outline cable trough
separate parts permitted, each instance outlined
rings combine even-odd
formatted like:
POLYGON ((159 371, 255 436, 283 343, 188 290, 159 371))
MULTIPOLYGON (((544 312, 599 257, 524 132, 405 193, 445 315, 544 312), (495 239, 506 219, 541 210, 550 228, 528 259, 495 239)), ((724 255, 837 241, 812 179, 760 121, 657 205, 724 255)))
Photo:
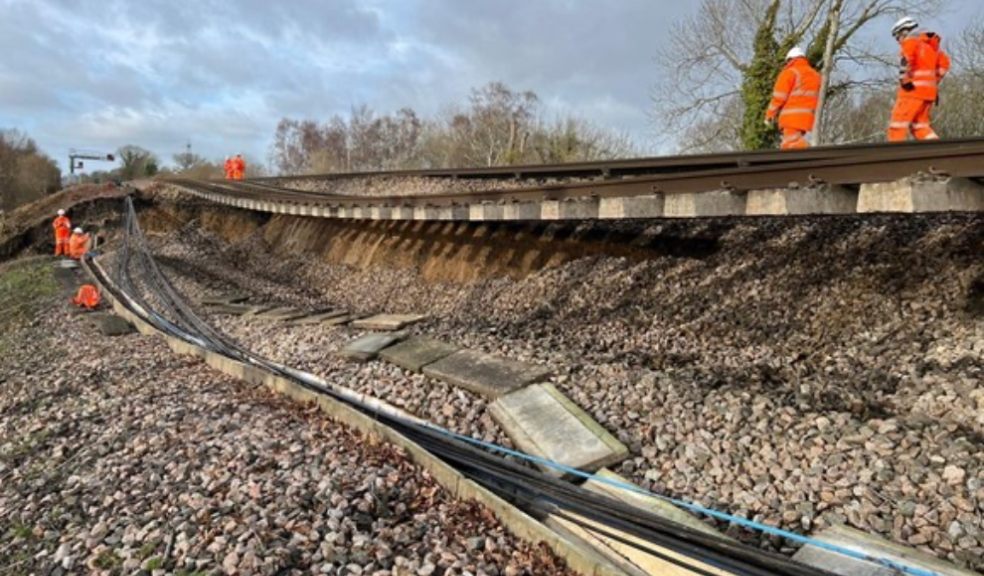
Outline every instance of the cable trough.
MULTIPOLYGON (((123 240, 117 255, 114 279, 90 259, 84 265, 120 305, 157 330, 192 345, 284 378, 311 392, 329 397, 354 409, 404 436, 488 490, 536 517, 554 515, 578 525, 585 530, 621 542, 694 574, 787 575, 832 574, 798 563, 786 557, 752 548, 722 537, 692 529, 626 503, 591 491, 515 462, 519 459, 536 461, 540 459, 463 436, 346 393, 305 372, 294 370, 244 349, 201 319, 159 268, 140 229, 131 197, 126 197, 123 218, 123 240)), ((903 575, 931 576, 934 572, 819 541, 689 503, 670 500, 675 504, 730 522, 884 566, 903 575)), ((590 476, 577 470, 564 469, 580 477, 590 476)), ((637 487, 626 485, 628 489, 642 491, 637 487)))

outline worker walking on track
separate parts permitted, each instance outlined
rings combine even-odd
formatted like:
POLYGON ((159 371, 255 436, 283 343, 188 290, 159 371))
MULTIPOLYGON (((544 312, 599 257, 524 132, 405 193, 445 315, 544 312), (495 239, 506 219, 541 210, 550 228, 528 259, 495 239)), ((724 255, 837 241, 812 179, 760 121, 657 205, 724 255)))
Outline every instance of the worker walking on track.
POLYGON ((233 179, 233 161, 231 156, 227 156, 224 163, 224 175, 225 179, 229 180, 233 179))
POLYGON ((232 161, 233 171, 233 180, 241 180, 244 178, 246 169, 246 164, 241 154, 237 154, 232 161))
POLYGON ((69 219, 65 214, 65 210, 59 209, 56 217, 53 222, 53 226, 55 239, 55 248, 54 254, 57 256, 69 256, 69 240, 71 233, 71 223, 69 219))
POLYGON ((950 69, 950 61, 948 55, 940 49, 940 38, 935 32, 917 31, 918 24, 912 17, 904 17, 893 25, 892 34, 901 46, 900 73, 900 83, 888 130, 888 140, 892 142, 904 141, 910 131, 917 140, 928 140, 939 139, 931 125, 931 113, 933 106, 938 103, 938 85, 950 69))
POLYGON ((821 84, 821 75, 811 66, 804 51, 799 47, 793 47, 786 55, 786 64, 775 83, 771 102, 766 112, 765 121, 767 126, 774 126, 778 117, 778 125, 782 132, 781 148, 785 150, 807 148, 809 144, 806 135, 813 129, 821 84))
POLYGON ((80 260, 89 250, 90 240, 90 236, 84 232, 82 228, 76 226, 69 240, 69 256, 73 259, 80 260))

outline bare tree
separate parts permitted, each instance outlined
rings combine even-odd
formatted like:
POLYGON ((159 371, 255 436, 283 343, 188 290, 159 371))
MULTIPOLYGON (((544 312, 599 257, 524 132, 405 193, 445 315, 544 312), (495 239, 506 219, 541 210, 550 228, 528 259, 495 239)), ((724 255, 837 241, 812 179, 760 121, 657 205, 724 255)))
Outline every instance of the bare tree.
POLYGON ((120 177, 127 180, 148 176, 152 176, 157 173, 159 166, 156 156, 150 151, 135 145, 125 145, 118 150, 117 155, 123 165, 120 168, 120 177))
POLYGON ((190 151, 177 153, 172 156, 176 166, 177 172, 182 173, 186 173, 198 167, 206 164, 207 160, 203 157, 190 151))
POLYGON ((435 120, 423 120, 411 109, 405 108, 391 114, 378 114, 366 106, 353 107, 347 118, 335 116, 325 123, 284 119, 278 124, 270 156, 275 167, 282 173, 323 172, 439 167, 486 166, 618 157, 632 152, 632 145, 628 138, 594 126, 581 119, 570 117, 553 122, 543 121, 536 93, 515 91, 501 83, 492 83, 472 91, 467 107, 450 110, 435 120))
POLYGON ((872 65, 883 67, 895 58, 872 52, 861 40, 858 33, 873 22, 907 12, 922 14, 936 10, 941 0, 703 0, 694 15, 678 23, 664 49, 657 56, 660 79, 653 91, 654 112, 660 132, 670 136, 685 130, 693 139, 682 144, 686 148, 757 148, 774 144, 776 135, 766 130, 761 121, 772 90, 772 83, 781 68, 784 54, 794 45, 803 45, 811 61, 820 68, 831 30, 836 28, 836 34, 830 43, 832 59, 843 76, 832 79, 831 92, 851 91, 859 71, 872 65), (721 146, 713 140, 736 133, 733 129, 736 102, 742 118, 739 140, 721 146), (839 11, 839 18, 830 18, 831 11, 839 11), (722 122, 726 128, 715 128, 722 122))
POLYGON ((61 174, 56 162, 41 152, 34 141, 24 133, 16 130, 0 130, 0 209, 10 209, 22 204, 33 201, 56 191, 60 185, 61 174))

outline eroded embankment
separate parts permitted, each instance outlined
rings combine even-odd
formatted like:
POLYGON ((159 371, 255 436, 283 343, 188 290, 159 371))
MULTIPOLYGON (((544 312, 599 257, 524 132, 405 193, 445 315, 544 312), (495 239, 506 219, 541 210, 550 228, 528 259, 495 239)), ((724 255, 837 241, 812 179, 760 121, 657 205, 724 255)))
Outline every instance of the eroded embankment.
POLYGON ((341 220, 264 214, 196 202, 184 204, 166 203, 150 207, 141 214, 141 221, 148 230, 166 231, 196 219, 202 228, 230 242, 238 242, 257 231, 266 245, 278 253, 315 257, 323 262, 365 269, 376 267, 401 268, 418 271, 426 281, 465 283, 481 279, 501 277, 520 279, 536 271, 588 256, 620 257, 635 262, 661 257, 703 257, 719 249, 717 236, 730 225, 723 222, 705 223, 671 230, 663 226, 605 222, 501 223, 341 220))
MULTIPOLYGON (((148 228, 177 233, 157 237, 154 248, 184 289, 196 296, 244 291, 259 299, 310 307, 337 306, 360 312, 420 312, 433 318, 412 330, 468 347, 544 364, 555 371, 551 381, 633 449, 618 470, 643 486, 807 533, 841 521, 981 570, 984 545, 984 318, 982 312, 984 221, 979 215, 865 216, 538 225, 347 222, 284 216, 271 217, 201 204, 164 205, 142 210, 148 228)), ((255 320, 213 316, 212 320, 260 353, 380 397, 447 426, 490 439, 502 437, 494 422, 483 415, 481 400, 379 362, 358 368, 335 360, 331 352, 358 332, 348 327, 288 327, 255 320)))
POLYGON ((102 236, 105 230, 118 226, 119 199, 126 193, 125 189, 108 184, 104 185, 82 185, 69 188, 18 208, 0 216, 0 261, 14 258, 21 255, 42 254, 52 254, 54 245, 51 224, 58 209, 66 209, 74 226, 81 226, 96 236, 102 236))

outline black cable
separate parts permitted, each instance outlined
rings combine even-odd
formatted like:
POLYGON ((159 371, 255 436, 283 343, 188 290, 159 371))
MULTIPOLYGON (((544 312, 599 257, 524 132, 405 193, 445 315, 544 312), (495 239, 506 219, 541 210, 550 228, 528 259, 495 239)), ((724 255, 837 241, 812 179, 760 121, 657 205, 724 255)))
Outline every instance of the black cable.
MULTIPOLYGON (((307 381, 296 372, 246 350, 217 331, 198 317, 171 282, 161 271, 150 252, 138 223, 132 199, 125 199, 124 238, 117 261, 117 285, 126 293, 114 292, 120 301, 137 303, 144 312, 133 311, 162 331, 244 363, 259 366, 320 394, 326 394, 376 419, 404 435, 483 486, 531 511, 554 514, 574 522, 570 514, 586 518, 605 527, 583 526, 589 530, 623 542, 649 554, 676 563, 682 560, 669 558, 657 546, 735 574, 754 576, 772 574, 799 576, 824 572, 797 563, 788 558, 745 546, 725 538, 691 529, 609 497, 597 494, 449 437, 438 430, 394 415, 343 396, 333 389, 307 381), (129 269, 132 264, 140 270, 146 288, 160 301, 172 319, 161 316, 139 295, 129 269), (613 530, 652 544, 647 546, 618 535, 613 530), (131 242, 137 250, 137 262, 132 259, 131 242)), ((90 271, 102 278, 99 268, 90 267, 90 271)))

